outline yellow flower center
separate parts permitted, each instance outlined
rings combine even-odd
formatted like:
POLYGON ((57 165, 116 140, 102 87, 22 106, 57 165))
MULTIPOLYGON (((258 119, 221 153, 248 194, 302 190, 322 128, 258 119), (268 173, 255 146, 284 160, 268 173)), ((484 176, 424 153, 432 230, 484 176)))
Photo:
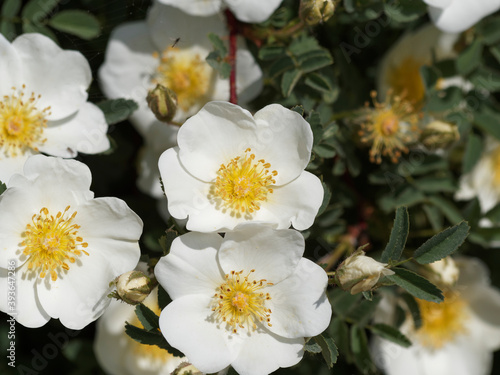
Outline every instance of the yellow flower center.
POLYGON ((226 165, 222 164, 217 173, 217 176, 211 188, 209 196, 216 204, 220 203, 224 210, 229 210, 232 215, 240 216, 242 214, 250 215, 260 209, 261 202, 266 201, 269 194, 273 193, 272 185, 277 182, 273 179, 278 173, 276 170, 270 171, 271 164, 262 159, 256 161, 255 154, 250 153, 252 149, 248 148, 242 157, 235 157, 226 165))
MULTIPOLYGON (((12 88, 14 94, 4 96, 0 102, 0 148, 5 156, 15 157, 20 154, 24 154, 29 149, 38 151, 38 147, 46 141, 43 137, 43 132, 47 125, 46 116, 50 115, 50 106, 40 111, 37 107, 37 100, 41 97, 31 93, 30 98, 25 98, 25 93, 21 90, 19 93, 16 88, 12 88)), ((25 87, 23 84, 22 88, 24 91, 25 87)))
POLYGON ((264 279, 260 280, 253 280, 250 276, 256 270, 251 270, 246 276, 242 276, 244 270, 238 272, 234 271, 225 275, 225 282, 221 284, 214 296, 214 304, 212 309, 215 313, 217 320, 224 322, 229 326, 233 333, 237 332, 238 328, 257 329, 256 323, 261 322, 271 326, 270 319, 271 313, 271 309, 265 307, 265 301, 271 299, 270 295, 261 291, 261 289, 274 284, 268 282, 264 279))
POLYGON ((208 101, 207 97, 209 93, 212 70, 206 61, 197 54, 187 51, 180 51, 178 48, 170 46, 161 53, 160 64, 157 69, 157 73, 153 82, 160 84, 170 89, 176 93, 179 107, 186 112, 195 105, 201 106, 208 101))
POLYGON ((381 163, 383 155, 389 157, 393 163, 397 162, 403 153, 408 153, 408 145, 416 140, 419 134, 417 126, 418 120, 418 116, 413 107, 410 103, 397 96, 393 96, 391 91, 388 91, 386 102, 380 103, 376 101, 376 92, 371 93, 375 109, 367 109, 366 121, 362 125, 359 134, 361 137, 361 142, 371 145, 370 154, 370 161, 376 163, 381 163))
MULTIPOLYGON (((160 362, 165 363, 176 357, 166 350, 161 348, 156 345, 143 344, 136 341, 129 336, 125 335, 129 341, 130 349, 136 356, 140 356, 148 358, 151 360, 160 362)), ((145 328, 144 327, 135 313, 130 324, 142 329, 145 328)), ((157 303, 152 304, 147 304, 147 307, 151 309, 156 315, 160 315, 161 311, 157 303)))
POLYGON ((89 255, 84 249, 88 247, 88 243, 84 242, 82 238, 76 234, 80 226, 72 223, 77 213, 76 211, 69 216, 68 212, 71 206, 67 206, 64 212, 58 212, 55 217, 49 214, 49 210, 45 207, 41 209, 39 214, 32 215, 32 224, 28 223, 25 230, 22 235, 25 239, 21 242, 21 246, 24 246, 23 255, 27 256, 27 266, 28 270, 39 274, 39 278, 45 278, 46 274, 50 273, 52 281, 57 280, 59 272, 64 272, 61 270, 69 270, 68 263, 74 263, 76 257, 82 254, 89 255))
POLYGON ((435 349, 439 349, 449 342, 455 339, 458 335, 466 332, 465 321, 467 317, 466 309, 468 304, 460 297, 458 293, 445 292, 445 298, 443 302, 437 303, 417 299, 418 304, 420 309, 421 317, 423 323, 421 328, 417 332, 417 336, 419 340, 424 346, 435 349))
POLYGON ((419 61, 412 57, 407 57, 398 65, 391 68, 388 79, 390 87, 395 94, 400 96, 414 105, 418 105, 423 101, 425 94, 425 88, 424 83, 420 74, 420 68, 426 63, 419 61))

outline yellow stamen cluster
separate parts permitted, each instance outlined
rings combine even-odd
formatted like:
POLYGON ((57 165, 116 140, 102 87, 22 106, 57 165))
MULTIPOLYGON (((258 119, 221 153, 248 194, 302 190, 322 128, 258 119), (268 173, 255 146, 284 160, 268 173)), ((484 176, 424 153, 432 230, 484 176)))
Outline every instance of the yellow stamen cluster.
MULTIPOLYGON (((36 96, 33 92, 29 98, 25 98, 25 94, 22 90, 18 93, 16 88, 12 87, 13 94, 4 96, 0 102, 0 149, 5 156, 15 157, 20 154, 24 154, 28 149, 38 151, 38 147, 46 141, 43 137, 43 132, 47 125, 46 116, 50 115, 50 106, 40 111, 37 107, 37 101, 41 96, 36 96)), ((25 84, 21 88, 25 90, 25 84)))
POLYGON ((417 332, 417 336, 421 344, 432 349, 438 349, 442 347, 447 343, 455 339, 457 335, 462 334, 466 332, 465 321, 467 317, 466 307, 466 302, 457 293, 445 292, 445 297, 444 301, 440 303, 436 303, 418 299, 417 300, 420 310, 422 322, 422 326, 417 332))
POLYGON ((211 69, 206 62, 200 55, 191 53, 187 51, 180 51, 178 48, 169 46, 161 55, 155 54, 160 60, 153 83, 162 85, 174 91, 177 96, 178 105, 182 110, 187 111, 196 104, 203 105, 208 99, 211 76, 210 78, 211 69))
POLYGON ((271 309, 265 307, 265 301, 271 299, 270 294, 259 291, 263 288, 273 285, 264 279, 260 280, 252 280, 250 276, 256 270, 251 270, 246 276, 242 276, 244 270, 238 272, 232 271, 225 275, 225 281, 217 290, 214 296, 214 304, 212 309, 215 313, 217 321, 226 323, 234 334, 239 328, 243 329, 245 328, 255 330, 258 322, 266 324, 270 327, 273 325, 270 323, 271 309))
POLYGON ((250 215, 260 209, 260 204, 268 199, 268 195, 273 193, 272 185, 276 183, 274 178, 278 173, 276 170, 270 171, 271 164, 262 159, 256 160, 255 154, 251 153, 251 149, 247 148, 243 157, 234 157, 227 165, 222 164, 217 173, 217 176, 210 190, 209 198, 216 202, 222 200, 221 205, 225 210, 229 210, 232 215, 240 216, 241 214, 250 215))
POLYGON ((392 96, 392 93, 388 93, 388 99, 382 103, 377 102, 376 98, 377 94, 374 90, 371 94, 374 106, 374 109, 368 108, 368 102, 366 105, 367 115, 359 133, 362 142, 371 145, 370 154, 370 162, 381 164, 382 156, 388 156, 392 162, 396 163, 403 153, 408 153, 408 144, 414 142, 418 139, 419 131, 417 125, 419 117, 410 103, 397 96, 392 96))
POLYGON ((425 87, 420 72, 420 68, 426 63, 423 61, 419 61, 413 57, 407 57, 401 61, 399 65, 391 67, 388 78, 390 88, 392 89, 394 93, 408 101, 415 106, 419 106, 423 101, 425 94, 425 87))
POLYGON ((39 274, 39 278, 45 278, 46 274, 50 273, 52 281, 57 280, 59 271, 70 269, 68 263, 75 263, 75 257, 79 256, 83 253, 88 256, 89 254, 83 249, 88 247, 88 243, 83 242, 83 238, 78 236, 77 232, 80 226, 72 223, 77 213, 75 210, 69 217, 68 212, 71 206, 67 206, 64 212, 58 212, 55 217, 49 213, 49 210, 45 207, 41 209, 39 214, 32 215, 32 224, 28 223, 25 230, 22 235, 24 239, 21 244, 24 248, 23 253, 27 257, 27 266, 28 270, 39 274))

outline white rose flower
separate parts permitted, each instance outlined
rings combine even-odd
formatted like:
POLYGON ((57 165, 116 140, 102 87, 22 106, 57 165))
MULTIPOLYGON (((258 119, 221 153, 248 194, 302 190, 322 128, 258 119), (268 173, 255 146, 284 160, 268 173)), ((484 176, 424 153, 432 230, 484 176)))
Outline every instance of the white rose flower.
MULTIPOLYGON (((114 299, 104 313, 97 322, 96 335, 94 341, 94 350, 97 359, 102 368, 109 374, 114 375, 169 375, 183 362, 188 359, 175 356, 165 350, 153 345, 142 344, 130 338, 125 332, 125 323, 127 322, 138 327, 143 328, 135 313, 135 307, 118 301, 114 299)), ((157 300, 158 288, 155 288, 143 303, 159 316, 160 312, 157 300)))
MULTIPOLYGON (((214 48, 208 38, 209 32, 222 36, 229 34, 222 19, 218 16, 206 17, 198 17, 190 16, 175 8, 156 3, 150 10, 146 21, 128 23, 118 27, 112 32, 105 55, 105 61, 99 71, 99 77, 102 90, 110 98, 131 98, 139 104, 139 109, 132 114, 130 119, 141 135, 146 136, 152 124, 159 122, 149 108, 146 101, 147 92, 159 83, 175 92, 178 100, 178 109, 172 121, 179 123, 198 112, 201 107, 210 100, 229 100, 229 80, 220 78, 219 73, 209 66, 205 59, 214 48)), ((245 103, 257 96, 262 88, 262 71, 251 54, 244 46, 243 40, 240 40, 236 57, 236 83, 240 102, 245 103)), ((166 137, 174 139, 178 127, 161 123, 171 133, 166 137)))
POLYGON ((243 224, 236 231, 227 233, 224 238, 214 233, 203 233, 191 232, 175 239, 168 255, 160 259, 155 269, 156 278, 174 300, 161 312, 160 327, 169 344, 185 353, 192 364, 205 373, 214 373, 231 365, 240 375, 267 374, 281 367, 289 367, 299 362, 304 353, 305 337, 315 337, 328 327, 331 316, 331 307, 326 296, 327 276, 323 269, 314 263, 302 257, 304 250, 304 239, 300 233, 291 229, 275 230, 265 225, 243 224))
MULTIPOLYGON (((432 25, 428 24, 412 32, 407 33, 397 40, 384 57, 381 63, 377 77, 377 91, 383 99, 388 91, 392 89, 392 93, 403 97, 415 106, 419 106, 423 101, 425 94, 425 88, 423 80, 420 73, 420 68, 425 65, 431 65, 433 61, 433 57, 438 61, 456 57, 456 53, 453 49, 454 44, 458 38, 458 34, 448 34, 442 32, 432 25)), ((462 83, 450 78, 439 82, 440 88, 445 88, 452 85, 462 83)))
POLYGON ((49 38, 40 34, 22 34, 11 43, 0 34, 0 181, 7 182, 14 173, 21 173, 25 162, 29 156, 42 152, 48 154, 68 158, 74 157, 80 152, 91 154, 102 152, 109 148, 109 141, 106 134, 108 128, 102 111, 95 105, 87 101, 87 91, 92 79, 90 67, 84 56, 80 52, 63 50, 49 38))
POLYGON ((483 154, 472 170, 472 171, 460 177, 459 188, 455 195, 455 199, 460 200, 468 200, 477 197, 481 208, 481 212, 485 213, 494 207, 500 200, 500 142, 491 137, 487 137, 485 143, 483 154))
POLYGON ((99 317, 109 303, 107 295, 111 290, 109 283, 119 275, 135 267, 140 257, 138 241, 142 231, 142 221, 122 200, 110 197, 96 198, 90 190, 91 176, 89 168, 78 161, 35 155, 28 159, 24 168, 24 175, 16 174, 9 180, 8 188, 0 197, 0 289, 5 291, 13 282, 8 271, 15 265, 15 305, 9 303, 6 292, 0 299, 0 311, 12 314, 19 323, 27 327, 41 327, 51 318, 58 318, 64 326, 73 329, 81 329, 99 317))
MULTIPOLYGON (((387 375, 490 375, 493 357, 492 352, 500 348, 500 292, 495 288, 491 287, 486 267, 477 259, 461 257, 455 259, 460 270, 460 274, 457 284, 452 288, 444 290, 445 300, 439 304, 422 300, 417 300, 420 310, 422 321, 422 327, 416 330, 410 315, 399 329, 414 343, 410 347, 405 348, 376 336, 373 342, 374 358, 377 365, 385 371, 387 375)), ((389 298, 381 302, 382 309, 376 313, 376 318, 385 322, 394 310, 396 302, 389 298)))
POLYGON ((364 251, 360 250, 354 253, 341 263, 337 269, 335 277, 342 289, 349 291, 353 295, 361 292, 371 290, 377 283, 380 277, 386 276, 394 274, 394 271, 386 268, 387 264, 379 262, 370 257, 366 256, 364 251))
POLYGON ((493 13, 500 9, 500 0, 481 0, 480 2, 473 0, 423 0, 428 6, 429 15, 437 27, 444 31, 457 33, 464 31, 472 26, 488 15, 493 13))
POLYGON ((216 14, 227 8, 234 14, 237 19, 243 22, 254 23, 259 23, 267 20, 280 5, 283 0, 157 0, 161 3, 170 5, 176 7, 189 14, 199 16, 208 16, 216 14))
POLYGON ((313 140, 311 127, 300 115, 277 104, 269 105, 257 112, 254 117, 247 111, 238 106, 225 102, 211 102, 182 126, 178 134, 179 147, 171 148, 163 153, 159 161, 159 168, 168 202, 168 209, 173 218, 182 219, 188 217, 186 229, 204 232, 231 230, 240 223, 250 221, 273 223, 280 229, 288 228, 292 224, 296 229, 303 230, 311 226, 323 199, 323 189, 319 178, 303 170, 309 162, 313 140))

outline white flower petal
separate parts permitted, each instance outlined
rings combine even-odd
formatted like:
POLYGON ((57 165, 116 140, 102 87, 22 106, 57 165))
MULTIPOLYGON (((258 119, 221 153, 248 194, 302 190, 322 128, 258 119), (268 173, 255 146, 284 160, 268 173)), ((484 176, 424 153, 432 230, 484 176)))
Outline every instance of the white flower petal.
POLYGON ((267 0, 264 2, 259 2, 257 6, 254 1, 250 0, 224 0, 227 5, 234 14, 237 19, 244 22, 253 23, 259 23, 264 21, 268 19, 272 14, 279 6, 283 0, 267 0))
POLYGON ((1 164, 0 173, 0 181, 4 183, 8 186, 10 186, 10 181, 11 177, 15 174, 22 173, 24 165, 26 161, 30 156, 35 155, 35 151, 29 150, 27 152, 21 155, 14 157, 9 156, 7 157, 2 153, 0 153, 0 166, 1 164))
POLYGON ((205 234, 194 232, 190 232, 175 239, 172 244, 170 252, 166 257, 162 257, 155 267, 155 275, 160 283, 169 294, 172 299, 180 298, 186 295, 194 294, 198 295, 213 296, 217 287, 221 285, 224 281, 224 276, 217 263, 216 254, 222 242, 222 237, 215 233, 205 234))
POLYGON ((292 338, 301 337, 312 337, 317 335, 324 331, 328 326, 331 318, 332 310, 325 293, 328 279, 326 274, 322 268, 309 260, 302 258, 293 274, 286 279, 275 285, 267 289, 271 296, 271 300, 268 301, 268 307, 272 310, 271 317, 272 327, 268 328, 272 332, 284 337, 292 338))
POLYGON ((224 273, 228 274, 232 271, 239 271, 243 269, 247 272, 256 269, 252 276, 255 280, 265 279, 269 282, 278 283, 294 272, 304 252, 305 245, 303 236, 295 230, 274 230, 269 225, 249 224, 237 226, 235 231, 226 233, 218 255, 219 262, 224 273))
POLYGON ((220 165, 228 162, 235 157, 242 156, 246 149, 257 144, 255 136, 256 126, 252 116, 247 110, 233 104, 225 102, 209 102, 196 115, 187 120, 185 124, 181 127, 178 134, 179 156, 183 166, 195 177, 207 182, 211 181, 215 178, 220 165))
POLYGON ((103 152, 109 149, 110 143, 106 135, 108 128, 103 112, 93 103, 87 102, 82 105, 79 111, 72 116, 57 122, 50 122, 44 132, 47 140, 40 148, 39 146, 40 151, 51 155, 63 157, 75 157, 78 152, 93 154, 103 152))
POLYGON ((175 300, 165 307, 160 316, 160 328, 162 332, 169 344, 183 352, 189 359, 194 366, 204 373, 213 373, 221 370, 227 367, 236 357, 239 350, 239 346, 230 344, 225 337, 225 335, 210 318, 212 314, 211 308, 212 300, 212 296, 192 295, 188 295, 175 300))
POLYGON ((313 223, 323 200, 324 190, 319 178, 309 172, 303 171, 298 178, 283 186, 278 186, 273 189, 273 193, 268 195, 268 201, 262 204, 260 209, 257 213, 255 219, 267 222, 279 222, 278 229, 287 228, 292 224, 295 229, 300 230, 304 230, 310 227, 313 223))
POLYGON ((240 355, 230 364, 240 375, 253 375, 268 374, 282 367, 286 368, 295 365, 302 359, 304 352, 304 338, 299 338, 289 339, 270 334, 266 332, 255 331, 248 337, 244 341, 240 351, 240 355))
POLYGON ((37 328, 46 324, 50 317, 41 305, 38 299, 33 282, 22 278, 22 274, 24 267, 20 267, 15 270, 15 279, 14 283, 16 296, 13 307, 15 308, 13 312, 8 303, 8 294, 7 292, 12 284, 9 280, 9 275, 8 270, 4 268, 0 268, 0 290, 4 291, 0 299, 0 311, 7 313, 15 313, 14 317, 18 323, 29 328, 37 328))
POLYGON ((215 14, 221 10, 222 0, 158 0, 160 3, 173 6, 180 9, 184 12, 191 15, 198 16, 207 16, 215 14))
POLYGON ((150 29, 153 42, 160 52, 169 46, 173 45, 177 38, 180 38, 176 45, 181 50, 195 45, 203 47, 209 51, 213 50, 208 36, 209 33, 214 33, 222 37, 228 33, 224 19, 221 15, 216 14, 220 5, 213 1, 210 3, 206 0, 199 1, 199 3, 207 4, 207 8, 213 8, 212 15, 191 13, 197 8, 193 1, 183 0, 177 4, 169 4, 173 6, 165 6, 169 2, 161 1, 153 5, 148 13, 147 22, 150 29), (190 11, 185 11, 188 7, 190 11))
POLYGON ((50 120, 57 120, 68 116, 77 111, 87 100, 87 90, 92 80, 90 67, 86 59, 80 52, 63 50, 49 38, 40 34, 23 34, 14 40, 12 44, 19 54, 23 67, 23 82, 26 86, 26 91, 41 96, 36 105, 43 109, 50 106, 51 115, 46 118, 50 120))
MULTIPOLYGON (((263 88, 263 72, 251 53, 246 47, 244 39, 238 36, 238 47, 236 57, 236 85, 238 96, 238 100, 241 106, 251 101, 259 95, 263 88)), ((229 83, 225 81, 226 85, 226 89, 229 90, 229 83)), ((227 91, 225 98, 229 98, 229 91, 227 91)), ((224 97, 221 98, 223 101, 224 97)))
POLYGON ((12 94, 12 86, 16 87, 22 85, 22 64, 20 58, 15 49, 12 45, 4 36, 0 34, 0 97, 7 95, 12 94))
MULTIPOLYGON (((500 9, 500 0, 483 0, 479 7, 477 2, 473 0, 452 0, 446 7, 445 3, 435 5, 440 7, 429 6, 429 15, 438 28, 448 32, 462 32, 474 25, 484 17, 500 9)), ((430 3, 428 0, 425 2, 430 3)))
POLYGON ((310 158, 313 141, 313 135, 309 124, 297 113, 277 104, 271 104, 258 111, 254 117, 258 127, 257 138, 259 143, 255 147, 255 153, 258 158, 264 158, 267 162, 271 163, 271 169, 278 172, 276 179, 278 185, 282 185, 287 183, 296 178, 304 170, 308 163, 310 158))

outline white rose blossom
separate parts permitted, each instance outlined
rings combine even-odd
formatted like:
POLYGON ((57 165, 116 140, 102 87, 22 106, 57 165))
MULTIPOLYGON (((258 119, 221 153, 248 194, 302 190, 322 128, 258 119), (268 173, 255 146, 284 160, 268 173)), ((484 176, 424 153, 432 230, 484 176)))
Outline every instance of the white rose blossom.
MULTIPOLYGON (((412 342, 411 347, 405 348, 376 336, 372 344, 375 363, 389 375, 490 375, 493 358, 492 352, 500 349, 500 292, 490 285, 489 272, 483 263, 474 258, 458 257, 454 259, 461 273, 454 287, 443 287, 445 299, 442 303, 436 303, 417 299, 423 325, 417 330, 409 313, 400 329, 412 342)), ((374 318, 380 322, 392 324, 397 300, 392 296, 385 296, 374 318)))
MULTIPOLYGON (((169 375, 182 363, 188 359, 175 356, 165 350, 153 345, 142 344, 129 337, 125 332, 125 326, 126 322, 138 327, 143 328, 135 313, 135 307, 118 301, 113 300, 102 316, 97 321, 96 335, 94 341, 94 352, 99 363, 106 373, 113 375, 169 375)), ((155 288, 148 297, 144 300, 144 304, 159 315, 160 311, 158 304, 158 288, 155 288)))
POLYGON ((27 327, 41 327, 51 318, 58 318, 64 326, 73 329, 81 329, 99 317, 109 303, 107 295, 111 290, 109 283, 119 275, 134 268, 140 257, 138 240, 142 232, 142 221, 122 200, 112 197, 94 198, 94 194, 90 191, 91 175, 89 168, 81 162, 39 155, 28 158, 24 168, 24 174, 14 174, 8 184, 8 188, 0 197, 0 289, 6 291, 9 280, 8 267, 15 264, 15 281, 16 295, 15 306, 9 303, 6 292, 0 299, 0 311, 13 314, 17 322, 27 327))
MULTIPOLYGON (((173 121, 179 123, 198 112, 201 107, 210 100, 229 100, 229 80, 220 78, 219 74, 204 60, 214 48, 207 36, 210 32, 222 37, 228 34, 224 20, 217 16, 205 17, 190 16, 175 8, 155 3, 148 13, 146 21, 131 22, 117 27, 112 33, 105 54, 105 60, 99 71, 100 86, 108 98, 131 98, 139 104, 139 108, 129 117, 141 135, 146 136, 153 123, 157 123, 167 128, 169 133, 164 137, 165 142, 174 140, 169 146, 174 146, 177 127, 160 123, 148 107, 146 100, 147 92, 159 83, 176 92, 178 103, 177 111, 173 121)), ((240 102, 245 103, 256 97, 262 89, 262 72, 252 55, 246 48, 240 38, 236 56, 236 84, 240 102)))
POLYGON ((304 250, 304 239, 300 233, 292 229, 275 230, 266 225, 249 223, 240 225, 234 232, 226 233, 224 238, 215 233, 203 233, 191 232, 175 239, 168 255, 160 259, 155 269, 155 276, 173 300, 162 312, 160 318, 160 328, 167 341, 174 347, 182 351, 199 370, 208 373, 218 372, 230 365, 241 375, 267 374, 281 367, 289 367, 299 362, 304 354, 305 337, 315 337, 328 327, 331 316, 331 306, 326 296, 327 276, 321 267, 302 257, 304 250))
POLYGON ((455 195, 455 199, 460 200, 469 200, 477 197, 481 208, 481 212, 485 213, 494 207, 500 200, 500 142, 491 137, 487 137, 485 141, 483 154, 472 170, 468 173, 460 177, 459 184, 459 188, 455 195))
POLYGON ((268 105, 253 116, 243 108, 226 102, 211 102, 182 126, 178 134, 178 146, 164 152, 159 161, 159 168, 168 202, 168 210, 175 219, 188 218, 186 229, 204 232, 231 230, 240 223, 250 221, 272 223, 279 229, 287 228, 292 224, 296 229, 303 230, 312 225, 323 199, 323 187, 318 177, 304 170, 310 159, 313 137, 309 124, 297 113, 277 104, 268 105))
POLYGON ((233 13, 238 20, 249 23, 259 23, 267 20, 280 5, 283 0, 157 0, 161 3, 170 5, 176 7, 189 14, 199 16, 208 16, 216 14, 227 8, 233 13))
POLYGON ((11 43, 0 33, 0 181, 7 182, 14 173, 21 173, 25 162, 29 156, 42 152, 48 154, 68 158, 76 157, 77 152, 93 154, 107 150, 110 144, 106 134, 108 128, 102 111, 95 105, 87 101, 88 95, 87 91, 92 79, 90 67, 84 56, 80 52, 63 50, 49 38, 40 34, 29 34, 20 35, 11 43))
POLYGON ((473 0, 422 0, 427 4, 430 17, 437 27, 444 31, 458 33, 466 30, 474 25, 486 16, 495 12, 500 8, 500 0, 483 0, 479 1, 473 0))

